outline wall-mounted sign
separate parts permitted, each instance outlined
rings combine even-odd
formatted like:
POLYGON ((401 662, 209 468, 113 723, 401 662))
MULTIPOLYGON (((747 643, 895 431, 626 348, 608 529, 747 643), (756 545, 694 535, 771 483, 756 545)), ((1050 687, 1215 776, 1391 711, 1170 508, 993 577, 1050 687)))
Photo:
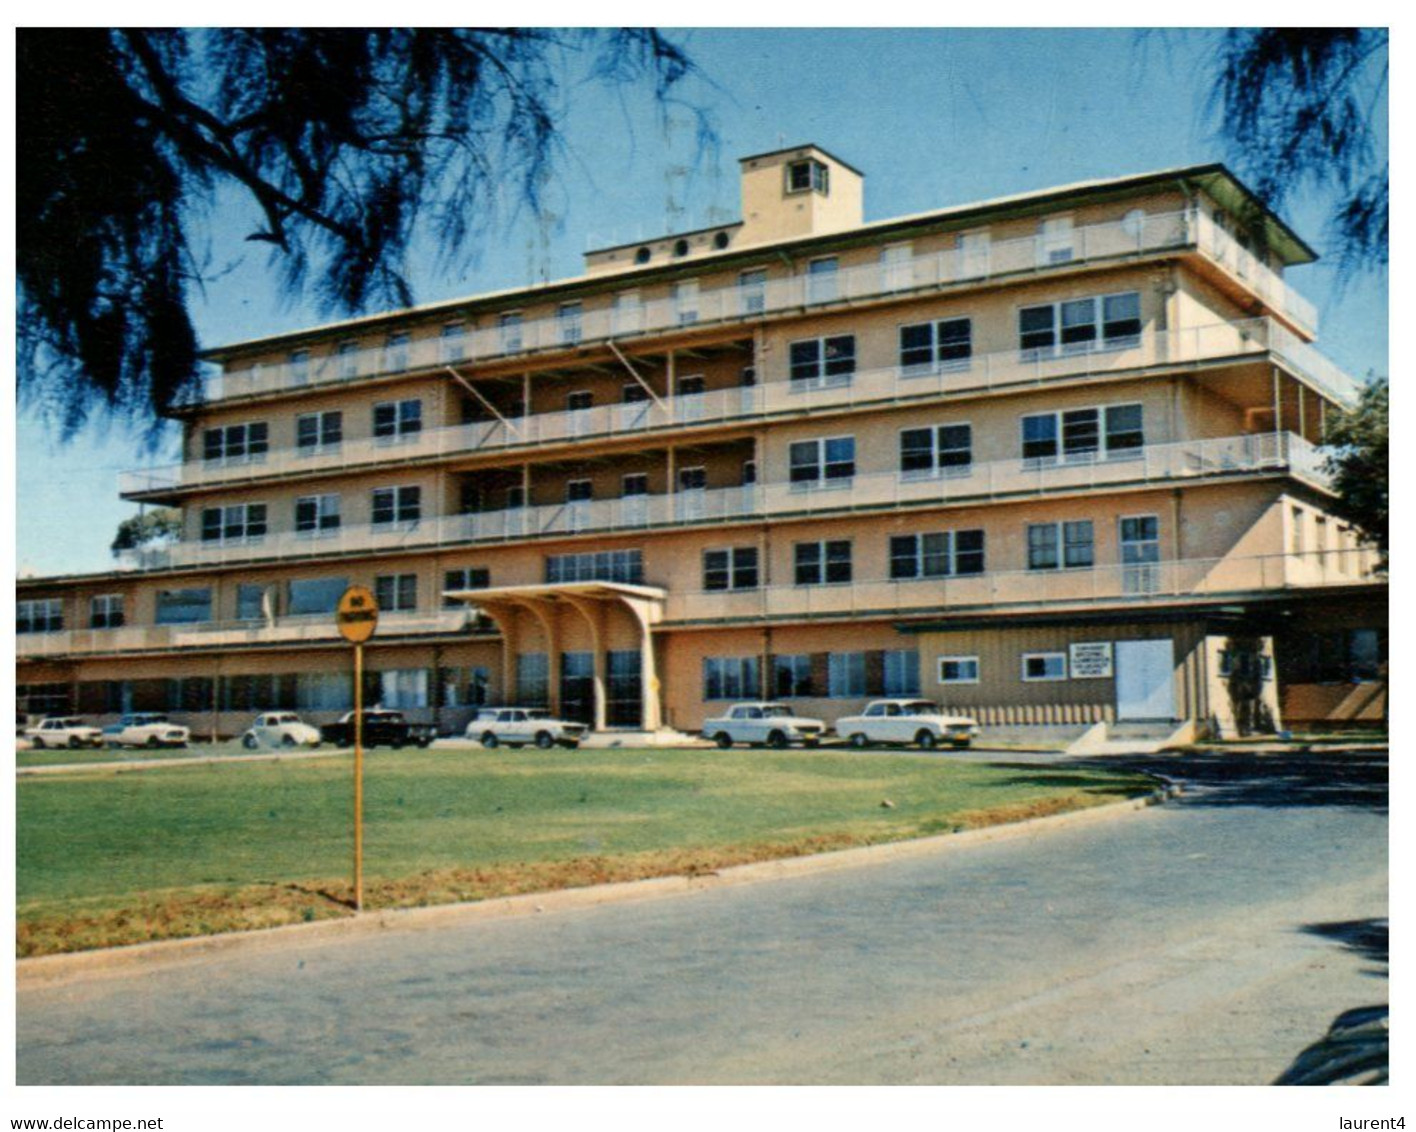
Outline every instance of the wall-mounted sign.
POLYGON ((1108 641, 1074 643, 1070 645, 1070 674, 1072 679, 1090 679, 1111 678, 1113 674, 1113 654, 1112 643, 1108 641))

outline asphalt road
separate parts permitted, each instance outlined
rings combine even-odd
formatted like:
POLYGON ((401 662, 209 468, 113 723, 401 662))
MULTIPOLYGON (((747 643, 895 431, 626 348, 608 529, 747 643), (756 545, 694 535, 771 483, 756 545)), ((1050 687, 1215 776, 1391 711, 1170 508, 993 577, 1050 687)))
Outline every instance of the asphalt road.
MULTIPOLYGON (((1170 775, 1183 765, 1188 794, 1168 805, 1097 824, 841 871, 649 901, 226 955, 142 974, 19 989, 17 1074, 20 1084, 528 1083, 1269 1083, 1344 1009, 1386 1002, 1387 829, 1385 756, 1365 755, 1155 760, 1170 775)), ((1029 764, 1019 774, 1047 775, 1047 765, 1029 764)))

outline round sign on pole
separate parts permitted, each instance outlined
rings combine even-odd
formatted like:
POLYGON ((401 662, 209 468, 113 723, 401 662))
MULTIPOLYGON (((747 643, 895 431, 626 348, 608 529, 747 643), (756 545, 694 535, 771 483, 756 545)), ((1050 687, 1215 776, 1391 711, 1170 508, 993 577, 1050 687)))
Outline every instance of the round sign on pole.
POLYGON ((351 586, 342 595, 336 608, 336 625, 343 638, 354 644, 364 643, 371 638, 375 631, 378 619, 378 606, 374 595, 369 588, 361 586, 351 586))

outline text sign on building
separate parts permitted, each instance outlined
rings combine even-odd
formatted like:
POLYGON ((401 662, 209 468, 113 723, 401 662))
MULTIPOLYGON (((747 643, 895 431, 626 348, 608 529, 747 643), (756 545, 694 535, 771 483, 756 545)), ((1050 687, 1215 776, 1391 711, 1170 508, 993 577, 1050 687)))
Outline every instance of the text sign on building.
POLYGON ((1100 642, 1079 642, 1070 645, 1070 674, 1073 679, 1088 679, 1111 678, 1113 674, 1113 659, 1112 643, 1108 641, 1100 642))
POLYGON ((336 625, 341 635, 350 643, 361 644, 371 638, 376 628, 378 619, 378 606, 374 595, 369 588, 361 586, 350 586, 341 597, 336 608, 336 625))

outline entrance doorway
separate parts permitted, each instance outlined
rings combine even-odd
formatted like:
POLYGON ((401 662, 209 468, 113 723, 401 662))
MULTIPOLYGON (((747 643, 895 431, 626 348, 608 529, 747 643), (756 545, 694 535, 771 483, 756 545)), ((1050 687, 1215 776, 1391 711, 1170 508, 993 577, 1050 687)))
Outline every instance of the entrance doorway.
POLYGON ((1174 647, 1171 638, 1157 640, 1117 641, 1115 645, 1117 720, 1172 720, 1176 718, 1174 678, 1174 647))
POLYGON ((567 720, 594 725, 594 658, 592 652, 566 652, 561 654, 560 705, 560 716, 567 720))
POLYGON ((607 652, 606 726, 637 728, 643 726, 643 695, 641 671, 641 652, 637 650, 611 650, 607 652))

